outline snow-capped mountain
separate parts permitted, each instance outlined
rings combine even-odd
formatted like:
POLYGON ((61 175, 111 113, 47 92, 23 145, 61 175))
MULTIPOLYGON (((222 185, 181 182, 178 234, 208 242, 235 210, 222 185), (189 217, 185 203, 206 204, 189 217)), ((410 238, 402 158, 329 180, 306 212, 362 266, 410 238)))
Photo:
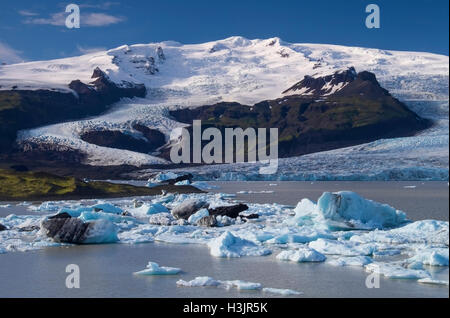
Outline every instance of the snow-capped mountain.
POLYGON ((86 155, 84 162, 93 165, 112 165, 123 164, 140 165, 161 163, 161 159, 149 154, 111 148, 91 144, 79 138, 86 132, 99 130, 120 131, 137 139, 144 138, 143 133, 135 129, 137 124, 160 131, 168 138, 175 128, 185 126, 167 115, 171 109, 215 104, 224 101, 252 105, 264 100, 272 100, 288 95, 298 95, 325 96, 338 92, 354 79, 356 71, 368 71, 374 73, 381 85, 419 114, 439 121, 441 129, 435 127, 442 136, 442 149, 448 145, 448 99, 449 64, 447 56, 418 52, 404 52, 320 44, 296 44, 284 42, 277 38, 257 40, 250 40, 240 37, 233 37, 228 39, 200 44, 186 45, 175 42, 167 42, 122 46, 115 49, 64 59, 0 66, 0 90, 46 90, 60 92, 73 92, 68 85, 76 79, 84 83, 92 83, 92 73, 97 68, 105 72, 110 80, 120 87, 143 84, 148 92, 145 98, 123 99, 104 114, 85 119, 55 124, 20 132, 18 141, 36 144, 49 144, 74 149, 86 155), (408 101, 437 101, 416 108, 418 104, 408 101))
POLYGON ((350 67, 349 69, 341 71, 337 71, 333 74, 328 75, 324 76, 318 76, 314 77, 312 76, 306 75, 303 80, 297 83, 285 91, 284 90, 283 94, 288 95, 294 94, 310 96, 327 96, 335 93, 339 91, 350 83, 354 81, 357 77, 357 73, 354 67, 350 67))

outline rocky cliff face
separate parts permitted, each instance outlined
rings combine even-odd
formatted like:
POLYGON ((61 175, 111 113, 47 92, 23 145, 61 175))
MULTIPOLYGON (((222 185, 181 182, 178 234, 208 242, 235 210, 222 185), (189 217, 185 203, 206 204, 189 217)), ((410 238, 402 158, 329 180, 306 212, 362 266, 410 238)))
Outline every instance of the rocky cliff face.
POLYGON ((308 77, 285 92, 298 92, 303 94, 296 94, 273 100, 264 101, 251 106, 234 103, 222 103, 191 109, 183 109, 171 112, 172 116, 183 123, 192 124, 193 119, 202 120, 203 129, 210 127, 216 127, 222 130, 232 127, 253 128, 279 128, 279 157, 287 157, 296 156, 360 144, 383 138, 388 138, 410 136, 430 126, 431 122, 420 117, 409 109, 402 103, 390 95, 388 91, 381 87, 374 74, 367 72, 356 73, 352 67, 346 71, 319 78, 308 77), (335 93, 329 94, 331 88, 335 93))

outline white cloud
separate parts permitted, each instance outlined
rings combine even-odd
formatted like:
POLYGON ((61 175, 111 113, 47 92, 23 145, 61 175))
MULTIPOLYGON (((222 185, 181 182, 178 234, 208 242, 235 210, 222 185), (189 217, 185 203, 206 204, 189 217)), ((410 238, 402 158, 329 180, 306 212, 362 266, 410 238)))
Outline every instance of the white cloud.
POLYGON ((77 45, 77 50, 82 54, 88 54, 97 52, 106 51, 107 49, 108 48, 100 47, 83 47, 79 45, 77 45))
POLYGON ((38 16, 39 14, 29 10, 21 10, 17 12, 19 13, 19 14, 23 16, 38 16))
POLYGON ((79 4, 80 8, 88 8, 103 9, 107 10, 113 6, 120 5, 120 3, 119 2, 115 2, 109 1, 107 2, 100 3, 94 4, 79 4))
POLYGON ((125 20, 123 19, 125 18, 113 16, 108 14, 100 13, 88 13, 90 14, 82 15, 81 18, 81 26, 85 25, 88 26, 104 26, 119 23, 125 20))
MULTIPOLYGON (((81 27, 97 27, 106 26, 119 23, 125 20, 124 18, 103 13, 86 13, 81 15, 80 21, 81 27)), ((61 26, 65 26, 67 14, 63 12, 59 12, 61 13, 56 13, 47 18, 29 18, 24 21, 24 23, 29 24, 46 25, 61 26)))
POLYGON ((24 60, 21 56, 21 52, 16 50, 15 50, 6 44, 1 42, 0 43, 0 64, 4 63, 11 64, 23 62, 24 60))

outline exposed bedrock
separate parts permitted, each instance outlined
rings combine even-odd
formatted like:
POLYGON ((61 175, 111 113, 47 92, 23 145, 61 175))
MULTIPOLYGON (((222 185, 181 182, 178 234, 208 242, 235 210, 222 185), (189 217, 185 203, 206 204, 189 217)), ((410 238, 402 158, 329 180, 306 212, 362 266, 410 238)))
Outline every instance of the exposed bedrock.
POLYGON ((17 131, 61 122, 80 119, 101 114, 108 109, 111 104, 118 102, 121 98, 146 97, 146 89, 144 85, 139 85, 128 83, 122 83, 119 85, 111 81, 107 75, 98 68, 93 73, 93 82, 86 84, 78 80, 73 81, 67 86, 74 92, 66 92, 51 90, 8 90, 0 91, 0 152, 6 152, 11 151, 17 136, 17 131))

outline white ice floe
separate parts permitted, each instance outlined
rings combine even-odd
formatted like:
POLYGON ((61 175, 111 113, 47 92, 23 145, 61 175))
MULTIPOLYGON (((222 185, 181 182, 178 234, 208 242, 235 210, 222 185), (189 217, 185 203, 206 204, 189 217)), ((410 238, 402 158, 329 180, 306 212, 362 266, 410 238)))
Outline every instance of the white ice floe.
POLYGON ((449 251, 448 247, 444 248, 439 248, 427 247, 429 248, 421 249, 416 251, 414 256, 407 260, 410 263, 417 263, 425 265, 434 266, 449 266, 449 251))
POLYGON ((169 211, 163 204, 159 203, 155 202, 157 203, 145 203, 141 206, 136 208, 131 208, 127 210, 134 216, 137 217, 144 217, 155 214, 164 213, 168 213, 169 211))
POLYGON ((175 275, 181 272, 181 269, 179 268, 168 267, 160 266, 157 263, 153 262, 149 262, 146 269, 133 273, 136 275, 175 275))
POLYGON ((282 295, 283 296, 297 295, 301 295, 304 293, 289 289, 268 288, 263 288, 262 291, 266 293, 282 295))
POLYGON ((369 272, 380 274, 388 278, 395 279, 415 279, 417 280, 427 278, 431 278, 431 275, 427 271, 418 269, 414 269, 406 268, 396 263, 388 263, 374 262, 365 266, 366 271, 369 272))
POLYGON ((258 283, 249 282, 240 280, 226 280, 224 281, 205 276, 206 277, 197 277, 190 281, 180 280, 176 282, 177 286, 184 287, 212 287, 228 289, 235 288, 241 291, 261 291, 267 293, 276 294, 284 296, 288 296, 299 295, 303 294, 303 293, 288 289, 282 289, 266 287, 263 288, 262 284, 258 283))
POLYGON ((379 231, 377 230, 355 235, 350 238, 350 241, 362 243, 383 243, 393 245, 418 243, 427 245, 434 244, 444 244, 448 246, 449 242, 449 223, 445 221, 431 220, 424 220, 420 221, 417 221, 395 229, 379 231))
POLYGON ((231 232, 227 231, 218 237, 212 240, 207 244, 210 249, 210 254, 217 257, 221 257, 234 258, 244 256, 261 256, 268 255, 272 252, 270 250, 259 245, 253 242, 239 237, 234 235, 231 232))
POLYGON ((322 254, 313 249, 306 246, 302 246, 295 250, 289 250, 283 251, 276 256, 277 259, 285 261, 298 262, 298 263, 303 262, 322 262, 326 260, 326 256, 322 254))
POLYGON ((330 259, 327 263, 334 266, 361 266, 361 267, 369 264, 373 262, 371 257, 364 256, 354 256, 350 257, 341 257, 333 259, 330 259))
POLYGON ((419 279, 418 282, 423 284, 440 285, 449 286, 449 281, 442 280, 438 280, 427 278, 422 278, 424 279, 419 279))
POLYGON ((204 277, 197 277, 191 281, 179 280, 176 282, 177 286, 188 287, 216 287, 222 284, 218 281, 210 277, 204 277))
POLYGON ((357 256, 371 256, 376 248, 375 244, 360 244, 356 242, 348 241, 344 241, 324 239, 319 239, 309 243, 309 247, 314 249, 324 254, 329 255, 357 256))

